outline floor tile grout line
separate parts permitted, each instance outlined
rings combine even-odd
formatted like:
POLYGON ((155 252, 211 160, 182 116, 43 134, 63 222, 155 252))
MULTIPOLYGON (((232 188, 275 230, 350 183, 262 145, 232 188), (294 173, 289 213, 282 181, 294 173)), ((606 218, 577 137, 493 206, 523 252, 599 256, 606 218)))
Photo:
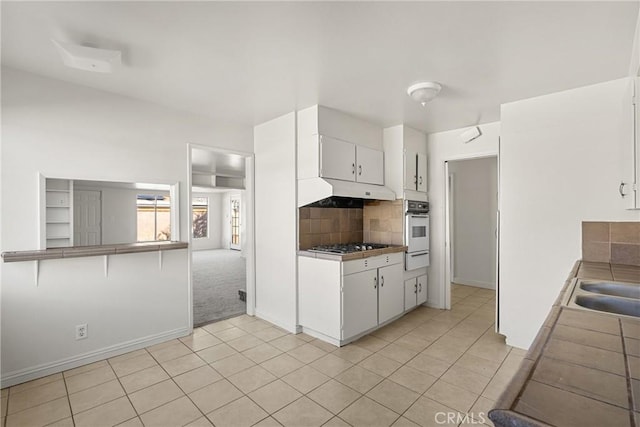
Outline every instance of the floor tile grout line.
MULTIPOLYGON (((466 349, 464 353, 460 356, 448 367, 446 371, 444 371, 430 387, 422 393, 420 397, 424 397, 428 399, 433 400, 424 395, 440 380, 441 380, 448 384, 455 386, 456 385, 451 384, 442 378, 455 364, 458 360, 464 356, 473 345, 478 342, 491 327, 492 326, 488 326, 486 330, 466 349)), ((500 365, 485 387, 483 388, 483 392, 491 381, 502 365, 510 353, 511 351, 510 349, 509 352, 502 361, 500 365)), ((460 323, 465 319, 470 316, 473 312, 471 312, 457 322, 456 325, 460 323)), ((482 391, 478 396, 474 401, 474 402, 469 409, 471 409, 480 397, 482 397, 482 391)), ((452 330, 455 326, 454 326, 438 338, 438 339, 444 336, 452 330)), ((403 416, 409 408, 401 415, 403 416)), ((442 402, 437 402, 446 406, 442 402)), ((475 391, 471 393, 476 394, 475 391)), ((408 364, 410 360, 406 362, 408 364)), ((437 341, 435 339, 434 343, 437 341)), ((414 358, 418 356, 416 355, 414 358)), ((470 390, 465 390, 468 391, 470 390)))
MULTIPOLYGON (((390 378, 397 371, 408 364, 409 362, 422 353, 439 340, 446 336, 466 319, 481 310, 483 306, 489 302, 489 298, 487 301, 475 307, 463 316, 458 318, 458 316, 447 316, 447 319, 436 319, 442 314, 449 313, 451 312, 445 312, 434 315, 426 316, 416 316, 409 321, 402 324, 402 326, 397 329, 397 334, 386 335, 384 338, 370 334, 374 337, 383 341, 385 345, 375 351, 372 351, 366 348, 359 347, 371 353, 364 358, 355 363, 348 359, 341 357, 338 354, 334 355, 353 365, 344 370, 333 375, 327 375, 328 379, 312 389, 302 394, 312 400, 308 395, 318 388, 321 387, 329 381, 334 380, 346 387, 353 390, 360 396, 356 401, 363 397, 363 396, 372 399, 367 394, 386 379, 419 395, 409 407, 410 408, 418 400, 425 395, 425 394, 433 385, 420 394, 409 389, 402 384, 398 383, 390 378), (343 372, 355 366, 377 375, 379 374, 364 367, 360 363, 373 355, 378 353, 385 348, 389 347, 391 344, 395 344, 405 349, 412 351, 418 351, 415 355, 409 359, 403 362, 390 358, 391 359, 401 364, 399 366, 387 375, 381 376, 381 380, 374 385, 366 392, 362 393, 357 390, 353 389, 347 385, 340 382, 340 380, 336 378, 343 372), (409 346, 405 346, 397 341, 409 334, 415 332, 415 330, 430 322, 431 321, 440 322, 447 326, 447 329, 436 337, 435 340, 425 339, 428 345, 420 350, 416 350, 415 348, 409 346)), ((282 335, 284 336, 274 338, 268 341, 256 336, 251 332, 243 329, 238 325, 234 325, 230 327, 237 327, 245 332, 243 336, 249 335, 258 339, 260 343, 256 345, 240 351, 234 348, 234 354, 239 354, 246 358, 247 356, 243 354, 243 353, 263 344, 267 344, 271 345, 281 352, 280 354, 268 357, 268 358, 258 363, 249 358, 253 364, 253 366, 259 366, 267 361, 277 357, 283 354, 286 354, 290 356, 289 352, 307 344, 315 345, 312 343, 316 340, 312 337, 308 337, 309 340, 304 339, 304 343, 299 343, 296 346, 285 351, 278 347, 273 346, 270 342, 271 342, 288 335, 288 334, 282 335)), ((280 377, 276 376, 274 380, 267 383, 258 388, 258 389, 272 383, 278 379, 282 379, 283 377, 303 368, 304 366, 308 366, 313 369, 317 370, 323 374, 326 375, 325 373, 315 368, 312 364, 330 354, 335 353, 338 349, 337 347, 329 351, 322 347, 317 347, 324 354, 307 362, 297 359, 294 355, 294 358, 304 365, 295 370, 280 377)), ((492 328, 490 324, 473 342, 468 345, 462 354, 453 361, 453 363, 445 362, 449 364, 449 367, 441 374, 435 380, 443 379, 442 378, 457 362, 462 357, 479 341, 485 336, 487 331, 492 328)), ((210 364, 202 359, 202 358, 197 352, 217 345, 231 341, 240 337, 233 338, 226 341, 217 337, 203 327, 202 330, 207 334, 220 340, 220 343, 207 347, 201 349, 197 351, 189 347, 181 339, 179 342, 189 348, 190 354, 194 354, 204 362, 204 366, 207 366, 216 371, 210 364)), ((191 372, 191 371, 202 367, 203 366, 196 368, 182 372, 178 375, 174 376, 169 375, 165 368, 159 363, 155 357, 151 354, 154 360, 161 368, 175 384, 174 378, 185 373, 191 372)), ((512 353, 510 349, 506 356, 502 360, 497 370, 493 374, 489 382, 493 379, 503 366, 508 357, 512 353)), ((236 374, 242 372, 242 370, 228 376, 221 375, 221 379, 227 379, 236 374)), ((320 403, 313 401, 321 407, 329 411, 329 413, 334 414, 328 408, 324 408, 320 403)), ((474 402, 474 404, 482 397, 484 397, 481 392, 474 402)), ((252 402, 253 400, 246 393, 241 392, 243 396, 247 396, 252 402)), ((403 416, 407 412, 405 410, 396 420, 403 416)), ((373 399, 377 403, 384 407, 387 406, 373 399)), ((116 378, 119 382, 121 386, 120 377, 116 375, 116 378)), ((188 398, 188 395, 178 386, 178 387, 188 398)), ((242 325, 252 323, 254 322, 243 322, 242 325)), ((332 418, 337 417, 341 419, 336 413, 332 418)), ((132 373, 132 374, 139 372, 145 369, 142 369, 132 373)), ((113 372, 113 368, 108 360, 109 365, 113 372)), ((233 402, 229 402, 221 407, 221 408, 231 403, 233 402)), ((388 357, 381 354, 378 355, 382 357, 388 357)), ((125 390, 125 395, 129 396, 129 395, 125 390)), ((168 361, 176 359, 176 358, 166 360, 168 361)), ((350 405, 341 411, 341 412, 348 408, 350 405)), ((460 301, 460 302, 464 302, 464 298, 460 301)), ((151 353, 146 348, 147 353, 151 353)), ((67 397, 69 397, 68 390, 67 391, 67 397)), ((446 383, 449 383, 445 380, 442 380, 446 383)), ((354 345, 358 347, 356 342, 354 345)), ((257 402, 253 402, 259 406, 257 402)), ((398 414, 390 408, 389 409, 398 414)), ((169 404, 168 402, 163 405, 169 404)), ((486 385, 483 391, 486 389, 486 385)), ((289 405, 285 405, 286 408, 289 405)), ((283 409, 282 407, 278 411, 283 409)), ((231 357, 232 355, 226 356, 231 357)))
MULTIPOLYGON (((163 404, 144 413, 145 414, 163 406, 176 400, 184 396, 186 396, 189 400, 200 413, 203 416, 207 417, 200 408, 193 401, 187 393, 185 393, 183 389, 176 383, 174 379, 164 367, 160 363, 153 354, 149 352, 150 355, 162 370, 167 374, 169 378, 173 383, 184 395, 179 397, 163 404)), ((127 396, 129 398, 130 402, 133 407, 135 412, 138 413, 138 411, 133 404, 130 399, 128 393, 127 396)), ((189 349, 192 353, 197 355, 199 357, 196 353, 189 349)), ((141 414, 138 414, 142 422, 141 414)), ((158 383, 154 384, 155 385, 167 380, 165 380, 158 383)), ((200 359, 207 364, 205 360, 200 359)), ((140 391, 139 389, 135 392, 140 391)), ((170 360, 175 360, 174 358, 170 360)))

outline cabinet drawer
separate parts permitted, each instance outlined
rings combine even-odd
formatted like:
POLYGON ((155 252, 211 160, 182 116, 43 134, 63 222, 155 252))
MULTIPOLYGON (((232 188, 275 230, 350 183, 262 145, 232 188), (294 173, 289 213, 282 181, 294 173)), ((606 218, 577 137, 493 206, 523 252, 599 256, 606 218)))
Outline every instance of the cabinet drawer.
POLYGON ((374 269, 403 262, 403 253, 397 252, 399 253, 393 253, 343 262, 343 270, 342 275, 348 275, 371 269, 374 269))

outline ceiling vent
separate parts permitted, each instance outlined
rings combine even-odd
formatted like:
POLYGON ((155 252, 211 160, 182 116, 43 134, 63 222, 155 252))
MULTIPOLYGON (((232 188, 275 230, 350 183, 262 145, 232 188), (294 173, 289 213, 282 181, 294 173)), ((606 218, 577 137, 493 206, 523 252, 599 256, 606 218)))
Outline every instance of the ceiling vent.
POLYGON ((58 51, 62 59, 64 64, 68 67, 81 70, 104 73, 109 73, 113 72, 114 68, 121 65, 121 51, 112 50, 89 47, 80 45, 52 40, 58 51))

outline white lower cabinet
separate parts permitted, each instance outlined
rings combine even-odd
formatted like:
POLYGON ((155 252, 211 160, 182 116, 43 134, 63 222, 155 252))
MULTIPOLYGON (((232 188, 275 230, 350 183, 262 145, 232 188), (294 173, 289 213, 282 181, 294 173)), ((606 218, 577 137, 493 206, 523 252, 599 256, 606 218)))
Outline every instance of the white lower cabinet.
POLYGON ((356 335, 361 332, 375 327, 378 323, 378 270, 374 269, 344 276, 343 278, 342 299, 342 337, 348 337, 356 335))
POLYGON ((404 313, 403 260, 403 253, 394 253, 344 262, 299 256, 298 261, 299 295, 299 313, 300 325, 306 333, 337 345, 341 345, 366 332, 404 313))
POLYGON ((378 280, 379 284, 378 295, 378 323, 383 323, 401 314, 404 310, 404 294, 402 277, 404 269, 402 264, 395 264, 378 269, 378 280))
POLYGON ((404 281, 404 310, 406 311, 424 303, 427 301, 427 275, 423 275, 410 279, 404 281))

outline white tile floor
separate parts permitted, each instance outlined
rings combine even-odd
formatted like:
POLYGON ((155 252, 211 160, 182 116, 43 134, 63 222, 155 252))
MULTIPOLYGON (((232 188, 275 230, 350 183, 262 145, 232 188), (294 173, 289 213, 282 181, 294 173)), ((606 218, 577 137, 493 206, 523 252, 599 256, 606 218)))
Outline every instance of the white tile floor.
POLYGON ((2 427, 25 426, 194 426, 390 426, 473 425, 488 419, 486 415, 522 360, 524 352, 505 345, 503 338, 493 332, 495 295, 493 291, 452 284, 452 311, 443 311, 422 307, 387 326, 343 348, 338 348, 303 334, 292 335, 263 321, 245 315, 196 329, 191 336, 171 341, 2 390, 2 427), (448 413, 455 417, 452 422, 446 423, 448 413))

